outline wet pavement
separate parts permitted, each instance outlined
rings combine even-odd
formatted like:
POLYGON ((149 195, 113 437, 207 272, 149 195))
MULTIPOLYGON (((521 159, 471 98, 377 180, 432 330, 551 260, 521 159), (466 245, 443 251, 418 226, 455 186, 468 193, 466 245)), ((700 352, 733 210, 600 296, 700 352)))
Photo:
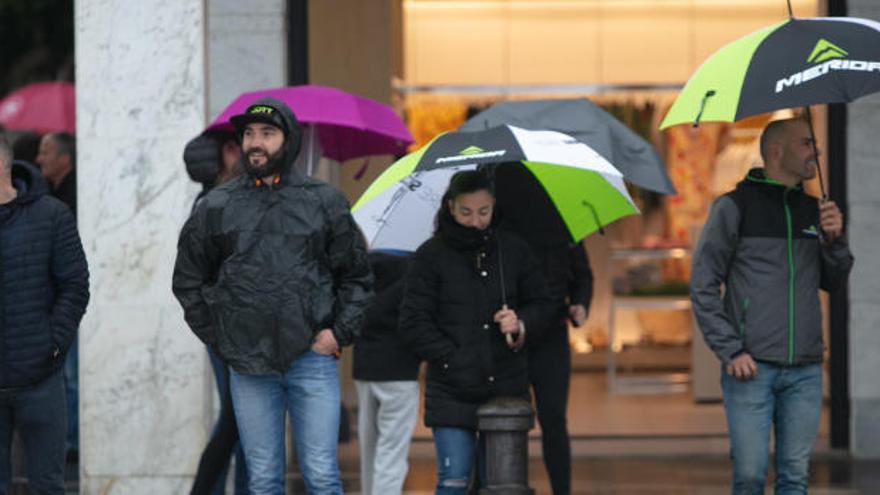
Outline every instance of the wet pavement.
MULTIPOLYGON (((664 458, 660 457, 640 458, 578 458, 573 461, 573 494, 666 495, 702 495, 729 494, 730 464, 726 456, 709 456, 664 458)), ((880 494, 880 461, 853 461, 841 455, 815 459, 811 465, 810 493, 816 495, 880 494)), ((407 493, 418 494, 432 493, 435 478, 433 459, 413 459, 406 485, 407 493)), ((530 464, 530 485, 539 495, 551 493, 540 459, 533 459, 530 464)), ((772 493, 769 483, 767 493, 772 493)))

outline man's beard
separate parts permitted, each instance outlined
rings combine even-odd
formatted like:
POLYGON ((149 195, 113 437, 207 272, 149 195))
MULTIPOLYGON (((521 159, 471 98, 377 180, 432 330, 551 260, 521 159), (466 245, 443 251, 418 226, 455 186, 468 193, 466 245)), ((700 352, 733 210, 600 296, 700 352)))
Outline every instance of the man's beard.
POLYGON ((268 154, 264 148, 251 148, 246 151, 242 151, 242 162, 248 174, 255 178, 261 179, 278 173, 281 169, 285 161, 286 155, 286 147, 283 146, 273 154, 268 154), (257 151, 261 151, 267 154, 267 158, 266 162, 260 165, 255 165, 251 163, 251 155, 257 151))

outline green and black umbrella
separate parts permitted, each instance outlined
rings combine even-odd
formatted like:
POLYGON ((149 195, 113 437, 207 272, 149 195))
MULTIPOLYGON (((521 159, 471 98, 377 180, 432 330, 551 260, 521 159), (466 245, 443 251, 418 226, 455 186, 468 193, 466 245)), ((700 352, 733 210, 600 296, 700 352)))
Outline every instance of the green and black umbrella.
MULTIPOLYGON (((805 107, 808 121, 810 117, 809 105, 848 102, 880 90, 880 23, 868 19, 845 17, 793 18, 759 30, 722 47, 701 65, 684 87, 661 124, 660 129, 687 123, 696 126, 702 121, 731 122, 750 116, 786 108, 805 107)), ((824 186, 819 173, 820 185, 824 196, 824 186)))
POLYGON ((792 108, 818 104, 847 102, 880 90, 880 22, 850 17, 820 17, 816 18, 792 18, 752 33, 721 48, 702 64, 684 87, 661 124, 662 129, 678 124, 691 123, 695 125, 702 121, 732 122, 750 116, 785 108, 792 108))
POLYGON ((638 210, 628 193, 621 173, 610 163, 590 147, 563 133, 543 130, 528 130, 505 125, 474 132, 454 132, 442 134, 420 149, 398 160, 372 183, 352 208, 353 215, 373 249, 395 249, 412 251, 429 238, 433 230, 433 219, 452 175, 457 171, 486 168, 506 179, 512 176, 501 171, 505 167, 522 167, 518 176, 535 182, 535 187, 547 194, 538 205, 535 197, 520 196, 516 189, 501 187, 508 182, 496 182, 496 193, 499 203, 529 202, 522 207, 543 207, 548 204, 558 215, 558 219, 572 241, 577 241, 624 216, 637 214, 638 210))

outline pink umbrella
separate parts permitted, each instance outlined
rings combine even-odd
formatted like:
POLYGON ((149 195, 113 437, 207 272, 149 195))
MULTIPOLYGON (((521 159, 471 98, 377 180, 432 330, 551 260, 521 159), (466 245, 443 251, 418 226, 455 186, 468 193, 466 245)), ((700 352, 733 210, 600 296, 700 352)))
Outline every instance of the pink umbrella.
POLYGON ((73 84, 66 82, 40 82, 24 86, 10 93, 0 101, 0 125, 11 130, 34 131, 39 133, 65 131, 71 133, 75 132, 75 92, 73 84))
POLYGON ((211 122, 208 129, 233 131, 229 118, 233 115, 243 113, 252 102, 263 97, 273 97, 286 103, 293 111, 300 123, 307 128, 303 138, 303 151, 309 154, 310 162, 316 152, 315 139, 325 157, 339 161, 362 156, 385 154, 400 155, 405 154, 407 147, 414 139, 403 122, 390 107, 381 103, 334 88, 314 85, 304 85, 255 91, 241 94, 211 122))

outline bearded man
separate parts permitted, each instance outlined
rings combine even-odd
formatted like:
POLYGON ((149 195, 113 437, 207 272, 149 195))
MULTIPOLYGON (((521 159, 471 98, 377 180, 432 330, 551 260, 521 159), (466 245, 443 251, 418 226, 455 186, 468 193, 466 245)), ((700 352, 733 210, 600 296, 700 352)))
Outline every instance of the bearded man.
POLYGON ((181 231, 172 286, 193 332, 230 367, 230 388, 240 439, 246 456, 251 494, 284 494, 285 449, 284 442, 285 412, 289 411, 293 423, 296 452, 308 493, 342 494, 336 451, 339 427, 340 399, 336 359, 341 347, 351 343, 360 330, 372 283, 366 250, 343 196, 328 184, 303 176, 293 165, 300 148, 301 129, 292 111, 282 102, 269 98, 256 101, 243 113, 230 119, 242 143, 242 163, 247 173, 217 187, 202 199, 181 231))

